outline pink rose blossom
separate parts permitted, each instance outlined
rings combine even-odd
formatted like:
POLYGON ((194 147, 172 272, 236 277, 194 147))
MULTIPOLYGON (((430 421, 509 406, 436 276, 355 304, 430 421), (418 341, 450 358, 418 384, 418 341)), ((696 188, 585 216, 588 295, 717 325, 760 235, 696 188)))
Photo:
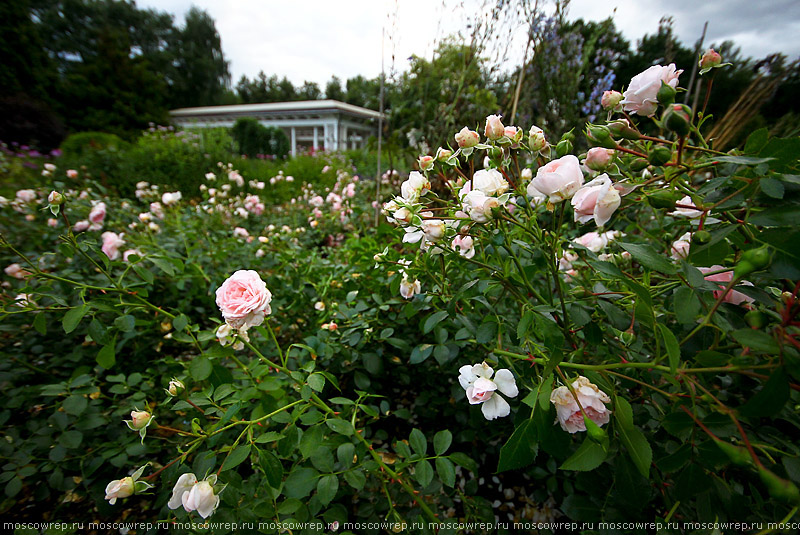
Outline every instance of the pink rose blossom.
POLYGON ((614 110, 618 111, 617 109, 620 103, 623 99, 623 95, 617 91, 604 91, 601 100, 601 105, 604 109, 609 110, 614 110))
POLYGON ((470 130, 466 127, 465 127, 455 135, 455 139, 457 143, 460 148, 468 148, 473 147, 480 142, 480 138, 479 134, 475 131, 470 130))
POLYGON ((106 206, 104 202, 100 202, 91 209, 89 216, 89 222, 96 224, 102 224, 106 216, 106 206))
POLYGON ((454 250, 458 251, 460 255, 464 257, 469 259, 474 257, 475 253, 474 242, 473 238, 469 236, 464 236, 458 235, 452 240, 451 246, 454 250))
POLYGON ((47 222, 48 226, 50 227, 54 227, 58 226, 58 220, 54 218, 49 218, 47 222))
POLYGON ((602 171, 610 164, 614 157, 615 153, 613 150, 600 147, 590 148, 585 159, 583 164, 588 168, 595 171, 602 171))
POLYGON ((576 392, 578 400, 572 395, 567 386, 562 386, 555 389, 551 392, 550 400, 555 406, 557 413, 557 420, 563 429, 571 434, 580 431, 586 431, 585 423, 577 401, 579 401, 590 420, 600 426, 609 423, 611 411, 606 408, 605 404, 611 401, 607 394, 602 391, 585 377, 579 376, 572 384, 572 388, 576 392))
POLYGON ((531 182, 536 190, 547 196, 550 203, 555 204, 571 198, 583 184, 584 180, 578 159, 573 155, 568 155, 552 161, 539 168, 536 176, 531 182))
POLYGON ((259 325, 264 321, 266 315, 271 313, 270 303, 272 295, 256 271, 250 270, 238 270, 216 290, 216 302, 225 320, 235 329, 247 328, 259 325))
POLYGON ((574 208, 574 221, 584 223, 593 219, 598 226, 604 226, 622 202, 619 194, 606 174, 602 174, 579 189, 575 194, 571 201, 574 208))
POLYGON ((78 176, 78 171, 73 169, 70 169, 66 171, 66 176, 71 179, 77 178, 78 176))
POLYGON ((688 257, 691 245, 691 235, 688 231, 674 242, 672 243, 671 250, 671 257, 676 260, 684 259, 688 257))
POLYGON ((26 203, 33 202, 37 197, 36 192, 32 189, 25 189, 16 191, 16 197, 20 202, 26 203))
POLYGON ((717 67, 721 64, 722 60, 721 55, 713 49, 709 49, 704 53, 699 62, 699 66, 704 73, 711 69, 717 67))
MULTIPOLYGON (((733 269, 710 275, 706 275, 704 280, 719 283, 720 290, 713 291, 713 295, 715 299, 719 299, 725 289, 733 278, 733 269)), ((736 305, 747 304, 752 303, 755 299, 732 289, 725 294, 725 296, 722 301, 736 305)), ((703 267, 697 268, 704 274, 725 269, 723 266, 715 265, 710 267, 703 267)), ((739 283, 746 286, 752 286, 752 283, 744 280, 739 283)))
POLYGON ((486 118, 485 135, 489 140, 496 140, 502 137, 505 132, 505 128, 501 121, 501 115, 491 115, 486 118))
POLYGON ((85 231, 89 228, 90 224, 89 221, 85 220, 81 220, 81 221, 76 222, 74 226, 73 227, 73 231, 76 232, 81 232, 85 231))
POLYGON ((18 279, 23 279, 31 274, 23 268, 19 263, 12 263, 5 268, 4 271, 8 276, 18 279))
POLYGON ((107 231, 101 235, 103 241, 102 250, 110 260, 117 260, 120 256, 119 247, 125 244, 121 234, 117 235, 116 233, 107 231))
POLYGON ((673 88, 677 87, 679 75, 684 71, 676 69, 676 64, 672 63, 668 66, 653 66, 633 77, 627 89, 624 93, 624 99, 621 103, 624 110, 643 116, 652 116, 658 107, 657 94, 663 82, 673 88))

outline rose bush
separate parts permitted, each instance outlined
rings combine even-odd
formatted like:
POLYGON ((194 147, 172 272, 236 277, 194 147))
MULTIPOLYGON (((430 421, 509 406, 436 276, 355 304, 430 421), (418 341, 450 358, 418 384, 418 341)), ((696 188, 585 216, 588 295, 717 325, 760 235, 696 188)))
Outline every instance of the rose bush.
POLYGON ((797 389, 800 260, 791 245, 797 240, 797 139, 770 139, 765 130, 754 132, 742 150, 720 153, 702 136, 705 117, 694 116, 686 135, 663 129, 657 137, 640 134, 641 123, 616 123, 615 104, 608 124, 589 126, 588 141, 614 153, 599 176, 574 153, 577 139, 549 140, 539 127, 502 125, 500 117, 450 133, 453 145, 415 159, 426 167, 403 178, 387 172, 381 192, 388 222, 373 227, 375 186, 355 176, 349 162, 326 154, 313 161, 305 178, 287 168, 263 174, 244 162, 210 162, 191 179, 201 186, 180 191, 142 181, 123 199, 90 180, 67 187, 67 166, 31 170, 41 186, 4 191, 0 217, 4 265, 0 375, 3 385, 3 514, 20 520, 51 518, 310 522, 475 521, 773 521, 788 517, 798 504, 797 389), (55 226, 49 224, 48 193, 62 194, 55 226))

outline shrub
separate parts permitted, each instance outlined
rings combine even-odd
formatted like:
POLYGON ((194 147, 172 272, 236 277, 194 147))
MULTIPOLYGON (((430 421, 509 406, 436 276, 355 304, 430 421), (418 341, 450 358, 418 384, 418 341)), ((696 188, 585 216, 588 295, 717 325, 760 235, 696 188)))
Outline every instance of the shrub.
POLYGON ((207 172, 216 170, 216 163, 229 160, 233 141, 225 129, 206 129, 175 131, 170 127, 158 127, 144 133, 130 148, 125 155, 124 163, 115 182, 116 189, 123 196, 132 196, 137 182, 142 181, 165 186, 170 189, 179 190, 190 196, 198 194, 198 188, 204 181, 204 176, 207 172))
POLYGON ((231 130, 233 137, 236 141, 240 153, 250 157, 265 156, 272 156, 276 158, 283 158, 287 156, 290 150, 290 142, 287 136, 280 128, 261 125, 255 118, 239 118, 231 130))
POLYGON ((63 160, 60 162, 64 168, 81 169, 84 173, 84 177, 92 177, 100 180, 106 185, 115 184, 120 173, 120 167, 123 161, 125 152, 131 145, 114 134, 102 132, 82 132, 68 136, 61 145, 62 155, 63 160))

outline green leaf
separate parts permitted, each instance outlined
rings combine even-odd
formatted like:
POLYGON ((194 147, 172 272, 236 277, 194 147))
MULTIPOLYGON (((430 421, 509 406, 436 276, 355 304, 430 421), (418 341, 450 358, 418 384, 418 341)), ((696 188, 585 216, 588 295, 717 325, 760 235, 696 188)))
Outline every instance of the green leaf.
POLYGON ((326 506, 332 501, 338 491, 339 483, 336 475, 330 474, 322 477, 317 484, 317 496, 321 503, 326 506))
POLYGON ((324 437, 324 427, 320 424, 309 428, 304 432, 298 448, 301 454, 305 458, 311 456, 318 448, 322 444, 324 437))
POLYGON ((652 460, 652 450, 645 436, 637 428, 626 428, 623 426, 619 426, 619 432, 622 443, 624 444, 631 458, 639 471, 645 478, 649 478, 649 471, 652 460))
POLYGON ((685 286, 681 286, 675 290, 673 297, 673 306, 677 321, 684 325, 692 324, 696 321, 701 309, 701 304, 696 294, 692 289, 685 286))
POLYGON ((189 319, 185 314, 181 314, 173 319, 172 324, 173 328, 177 331, 183 331, 185 327, 189 324, 189 319))
POLYGON ((355 448, 352 443, 342 443, 337 449, 337 458, 344 468, 350 467, 353 463, 355 448))
POLYGON ((746 403, 739 409, 740 413, 748 417, 766 417, 773 416, 781 410, 789 399, 790 391, 788 376, 783 368, 778 368, 771 375, 760 391, 759 391, 746 403))
POLYGON ((73 332, 89 309, 87 305, 83 304, 69 310, 65 315, 62 321, 63 330, 68 334, 73 332))
POLYGON ((759 185, 762 191, 769 197, 777 199, 781 199, 784 197, 785 189, 783 183, 776 179, 769 177, 762 177, 759 181, 759 185))
POLYGON ((308 377, 308 384, 311 388, 317 392, 321 392, 324 388, 325 380, 324 376, 318 373, 314 373, 308 377))
POLYGON ((448 316, 448 311, 438 311, 433 314, 426 319, 423 326, 423 334, 427 334, 441 321, 448 316))
POLYGON ((779 346, 771 336, 762 331, 750 329, 741 329, 732 332, 731 334, 734 339, 744 346, 748 347, 752 350, 772 354, 778 354, 780 350, 779 346))
POLYGON ((749 134, 745 145, 744 152, 751 154, 758 154, 768 142, 768 128, 761 128, 749 134))
POLYGON ((664 341, 669 361, 670 373, 674 375, 680 362, 680 347, 677 339, 670 329, 666 326, 662 324, 658 324, 659 330, 664 341))
POLYGON ((426 459, 415 464, 415 478, 420 484, 423 488, 427 487, 431 482, 433 478, 434 474, 433 469, 430 464, 426 459))
POLYGON ((211 375, 212 369, 212 363, 207 357, 202 356, 196 357, 189 363, 189 370, 190 374, 194 380, 199 381, 205 380, 211 375))
POLYGON ((497 472, 501 472, 509 470, 522 468, 532 463, 538 453, 537 434, 534 420, 528 419, 516 428, 514 432, 506 443, 501 449, 497 472))
POLYGON ((273 453, 263 450, 259 450, 259 456, 260 464, 266 476, 269 486, 275 489, 279 488, 281 484, 283 476, 283 467, 280 461, 273 453))
POLYGON ((114 366, 115 362, 115 345, 116 344, 112 343, 101 348, 96 357, 96 361, 98 365, 105 369, 110 369, 114 366))
POLYGON ((493 321, 487 321, 479 326, 476 333, 476 340, 478 344, 486 344, 492 342, 496 336, 498 327, 497 323, 493 321))
POLYGON ((135 327, 135 318, 130 315, 124 315, 119 317, 114 320, 114 324, 120 331, 128 333, 133 331, 135 327))
POLYGON ((81 395, 71 395, 65 399, 62 405, 66 413, 72 415, 77 416, 81 414, 88 406, 88 399, 81 395))
POLYGON ((458 465, 476 474, 478 470, 478 465, 475 461, 465 454, 461 452, 454 452, 447 457, 458 465))
POLYGON ((289 498, 281 503, 277 508, 277 512, 281 514, 290 515, 296 512, 303 506, 303 502, 295 498, 289 498))
POLYGON ((452 433, 448 430, 443 430, 436 433, 433 440, 434 447, 434 451, 436 455, 441 455, 445 453, 450 446, 452 442, 452 433))
POLYGON ((363 488, 366 482, 366 475, 362 471, 358 470, 351 470, 344 473, 344 478, 349 485, 356 490, 359 491, 363 488))
POLYGON ((279 433, 274 431, 269 431, 260 435, 256 438, 255 442, 259 444, 274 442, 279 440, 284 437, 279 433))
POLYGON ((572 456, 565 460, 559 468, 563 470, 578 471, 590 471, 600 466, 607 456, 607 451, 599 444, 586 437, 581 445, 572 456))
POLYGON ((147 256, 146 258, 149 260, 160 269, 169 276, 173 276, 175 273, 175 269, 171 263, 167 260, 159 257, 147 256))
POLYGON ((229 454, 222 464, 221 471, 232 469, 242 463, 249 456, 251 448, 251 444, 249 444, 239 446, 229 454))
POLYGON ((630 429, 634 429, 632 408, 626 399, 619 397, 615 397, 615 417, 618 423, 624 427, 630 429))
POLYGON ((409 364, 417 364, 427 359, 433 351, 435 345, 429 344, 420 344, 413 349, 409 358, 409 364))
POLYGON ((455 487, 455 469, 453 464, 449 459, 442 457, 437 457, 435 460, 436 471, 443 484, 450 487, 455 487))
POLYGON ((351 423, 346 420, 335 418, 325 420, 326 425, 334 432, 345 436, 352 436, 354 433, 354 429, 351 423))
POLYGON ((6 485, 5 489, 5 493, 9 498, 13 498, 17 494, 19 493, 22 488, 22 481, 18 476, 14 476, 6 485))
POLYGON ((630 243, 617 242, 623 249, 630 253, 633 258, 645 267, 667 274, 674 274, 676 270, 675 266, 664 256, 656 252, 650 245, 630 243))
POLYGON ((409 443, 413 449, 417 454, 421 456, 425 456, 427 449, 427 440, 424 434, 419 430, 415 428, 411 432, 409 438, 409 443))
POLYGON ((529 310, 523 314, 521 319, 518 324, 517 329, 517 337, 520 342, 528 338, 528 332, 534 321, 535 315, 533 311, 529 310))
POLYGON ((753 166, 769 162, 774 158, 763 158, 744 156, 718 156, 720 157, 715 157, 715 161, 727 163, 731 163, 744 165, 753 166))
POLYGON ((36 315, 33 324, 34 329, 41 335, 45 335, 47 331, 46 326, 46 318, 45 313, 41 312, 36 315))
POLYGON ((614 415, 621 442, 622 442, 638 470, 645 478, 649 477, 649 471, 652 460, 652 450, 647 440, 644 436, 633 424, 633 418, 632 409, 629 403, 623 398, 617 397, 615 401, 615 411, 614 415))
POLYGON ((74 449, 78 448, 81 444, 83 439, 83 434, 80 432, 75 430, 71 430, 63 433, 59 438, 59 443, 64 447, 68 449, 74 449))
POLYGON ((299 499, 307 497, 316 486, 318 476, 318 472, 312 468, 304 467, 296 467, 288 476, 284 484, 283 493, 286 497, 299 499))

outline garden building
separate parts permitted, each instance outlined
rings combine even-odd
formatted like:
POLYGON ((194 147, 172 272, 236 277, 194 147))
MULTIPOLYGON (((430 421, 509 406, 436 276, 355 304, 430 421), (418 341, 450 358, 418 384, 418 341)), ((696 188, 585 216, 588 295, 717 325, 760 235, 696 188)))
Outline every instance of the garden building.
POLYGON ((312 149, 319 150, 341 150, 363 148, 368 138, 377 134, 377 121, 382 115, 376 111, 334 100, 313 100, 305 101, 212 106, 174 109, 170 111, 172 121, 176 126, 209 128, 218 127, 232 127, 237 119, 244 117, 254 118, 264 126, 281 128, 287 135, 291 144, 291 154, 295 155, 300 151, 312 149))

